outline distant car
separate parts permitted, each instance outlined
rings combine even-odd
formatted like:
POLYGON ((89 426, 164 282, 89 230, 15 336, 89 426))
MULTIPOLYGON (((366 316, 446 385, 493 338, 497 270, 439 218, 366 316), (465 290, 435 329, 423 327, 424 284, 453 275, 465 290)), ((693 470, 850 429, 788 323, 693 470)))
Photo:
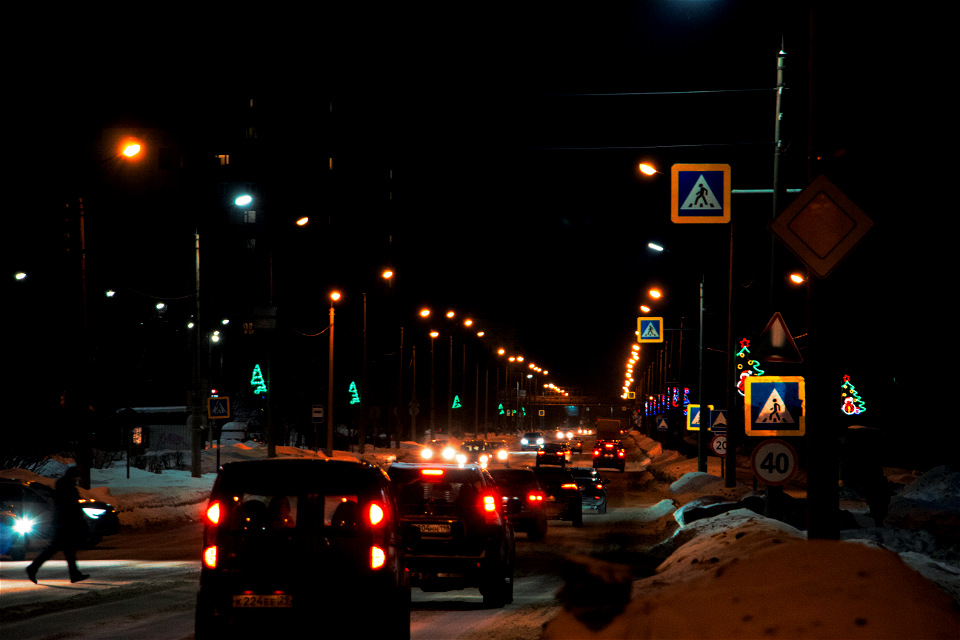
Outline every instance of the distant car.
POLYGON ((545 495, 533 470, 526 468, 514 469, 498 468, 489 470, 499 487, 506 512, 514 512, 507 516, 517 531, 526 533, 530 540, 543 540, 548 529, 545 495), (512 502, 520 506, 518 510, 509 506, 512 502))
POLYGON ((26 526, 16 515, 13 511, 6 510, 0 512, 0 555, 7 556, 12 560, 17 561, 23 561, 26 557, 26 540, 24 534, 26 526))
POLYGON ((540 447, 537 453, 535 466, 539 467, 542 465, 558 465, 564 468, 572 459, 572 453, 568 446, 564 443, 556 442, 558 443, 546 443, 540 447))
POLYGON ((564 469, 542 467, 533 469, 544 495, 544 505, 548 520, 570 520, 574 527, 582 527, 583 523, 580 492, 575 480, 568 470, 564 469))
POLYGON ((425 461, 448 462, 454 462, 459 447, 454 445, 446 439, 433 439, 421 451, 421 458, 425 461))
POLYGON ((507 443, 502 440, 486 441, 486 452, 490 457, 490 461, 507 462, 509 455, 509 449, 507 443))
POLYGON ((583 442, 581 438, 577 436, 572 436, 569 440, 567 444, 574 453, 582 453, 583 449, 583 442))
POLYGON ((358 620, 375 610, 378 629, 384 636, 410 638, 410 588, 398 509, 391 481, 381 469, 371 464, 344 460, 291 458, 241 461, 224 464, 214 484, 205 512, 200 585, 196 606, 196 639, 276 634, 277 629, 317 628, 319 612, 333 613, 341 620, 358 620))
MULTIPOLYGON (((52 537, 53 533, 54 500, 55 490, 42 483, 34 481, 23 482, 13 479, 0 479, 0 511, 10 512, 16 520, 15 526, 23 537, 24 549, 43 547, 42 541, 52 537)), ((88 533, 81 545, 88 548, 96 546, 105 536, 119 534, 119 520, 115 509, 112 505, 98 500, 79 499, 88 533)))
POLYGON ((543 434, 539 432, 527 432, 520 439, 521 451, 536 451, 545 442, 543 434))
POLYGON ((581 495, 581 507, 585 509, 592 509, 600 513, 607 513, 607 494, 605 485, 608 481, 600 477, 599 473, 596 469, 588 467, 571 467, 569 470, 576 482, 581 495))
POLYGON ((390 465, 387 472, 398 493, 404 538, 407 542, 406 556, 412 585, 427 591, 448 591, 478 586, 485 606, 500 607, 512 603, 515 566, 515 530, 507 517, 517 506, 503 504, 502 496, 492 476, 475 464, 464 465, 398 462, 390 465))
POLYGON ((598 440, 593 450, 593 468, 617 468, 622 474, 625 469, 626 450, 622 442, 617 440, 598 440))

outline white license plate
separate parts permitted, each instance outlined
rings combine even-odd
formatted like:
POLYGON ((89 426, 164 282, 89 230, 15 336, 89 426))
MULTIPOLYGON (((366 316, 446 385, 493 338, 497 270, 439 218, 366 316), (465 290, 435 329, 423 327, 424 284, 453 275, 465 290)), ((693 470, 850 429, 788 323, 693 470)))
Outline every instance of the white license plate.
POLYGON ((448 534, 451 532, 451 528, 450 524, 418 524, 417 526, 422 533, 441 534, 448 534))
POLYGON ((292 607, 292 595, 270 594, 272 595, 233 595, 233 608, 285 608, 292 607))

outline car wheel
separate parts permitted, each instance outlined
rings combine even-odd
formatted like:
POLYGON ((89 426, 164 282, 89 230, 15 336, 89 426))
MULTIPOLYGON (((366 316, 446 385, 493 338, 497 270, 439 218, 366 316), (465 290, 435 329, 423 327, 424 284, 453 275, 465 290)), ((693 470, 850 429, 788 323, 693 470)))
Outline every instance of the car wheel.
POLYGON ((578 528, 583 526, 583 519, 582 506, 580 500, 576 500, 575 504, 571 504, 572 516, 572 522, 573 526, 578 528))

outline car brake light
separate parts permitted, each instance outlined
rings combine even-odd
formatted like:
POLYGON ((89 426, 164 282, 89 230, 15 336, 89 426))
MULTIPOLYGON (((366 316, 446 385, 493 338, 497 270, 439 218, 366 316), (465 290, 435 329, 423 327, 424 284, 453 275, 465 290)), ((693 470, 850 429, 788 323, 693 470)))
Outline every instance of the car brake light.
POLYGON ((376 546, 371 546, 371 569, 378 569, 385 565, 386 558, 384 550, 376 546))
POLYGON ((607 443, 603 446, 608 449, 612 449, 613 448, 613 444, 607 443))
POLYGON ((371 504, 369 511, 369 517, 371 525, 376 525, 380 523, 383 519, 384 515, 383 509, 378 505, 374 503, 375 504, 371 504))
POLYGON ((538 450, 537 453, 538 456, 542 456, 545 455, 545 451, 543 450, 538 450))
POLYGON ((578 489, 577 485, 574 483, 565 483, 561 485, 561 489, 578 489))
POLYGON ((601 454, 601 450, 599 449, 594 449, 593 451, 593 455, 596 456, 602 455, 601 454))
POLYGON ((439 476, 443 475, 444 471, 441 469, 422 469, 421 471, 422 475, 439 476))
POLYGON ((488 512, 495 511, 496 507, 494 497, 489 495, 483 497, 483 506, 485 511, 488 512))
POLYGON ((625 450, 622 449, 618 451, 618 456, 620 457, 624 457, 625 455, 625 450))
POLYGON ((220 506, 218 502, 212 503, 207 510, 206 515, 209 522, 216 525, 219 521, 220 513, 220 506))
POLYGON ((602 490, 603 489, 603 485, 601 484, 597 484, 596 487, 598 490, 602 490))
POLYGON ((542 501, 543 499, 543 495, 541 494, 536 493, 532 493, 528 495, 528 500, 532 502, 535 501, 542 501))
POLYGON ((210 546, 205 549, 203 553, 203 562, 206 567, 211 569, 215 569, 217 565, 217 546, 210 546))

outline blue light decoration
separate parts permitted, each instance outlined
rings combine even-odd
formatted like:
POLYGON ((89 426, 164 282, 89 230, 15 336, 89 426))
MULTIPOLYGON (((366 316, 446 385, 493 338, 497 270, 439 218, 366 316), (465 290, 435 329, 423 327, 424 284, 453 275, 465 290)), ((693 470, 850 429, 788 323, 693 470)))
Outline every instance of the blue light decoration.
POLYGON ((679 387, 672 387, 671 392, 672 392, 671 405, 673 409, 679 408, 680 404, 679 391, 679 387))
POLYGON ((741 396, 745 396, 744 383, 745 378, 752 375, 759 376, 763 375, 764 371, 759 368, 759 361, 749 358, 750 352, 748 348, 750 341, 749 339, 741 339, 740 344, 741 348, 736 355, 737 361, 737 387, 738 391, 741 396))
POLYGON ((354 381, 351 381, 349 388, 349 392, 351 395, 351 399, 349 403, 351 405, 360 403, 360 400, 357 387, 354 381))
POLYGON ((255 364, 250 382, 251 385, 254 386, 254 394, 267 394, 267 389, 259 364, 255 364))
POLYGON ((685 387, 683 391, 683 407, 682 412, 683 416, 687 415, 688 406, 690 403, 689 392, 690 394, 690 389, 685 387))
POLYGON ((865 404, 859 395, 854 386, 850 381, 850 375, 844 375, 841 395, 842 400, 841 411, 846 415, 858 415, 865 410, 865 404))

